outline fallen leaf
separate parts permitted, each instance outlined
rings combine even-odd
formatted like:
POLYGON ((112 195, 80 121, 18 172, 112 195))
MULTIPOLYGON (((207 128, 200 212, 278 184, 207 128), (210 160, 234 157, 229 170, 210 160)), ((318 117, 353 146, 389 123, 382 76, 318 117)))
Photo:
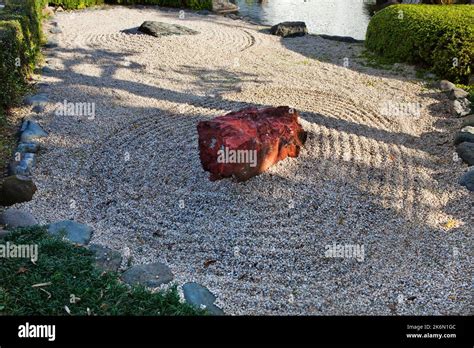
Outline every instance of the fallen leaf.
POLYGON ((451 229, 457 226, 458 224, 456 220, 454 219, 449 219, 445 224, 445 228, 447 229, 451 229))
POLYGON ((213 264, 217 262, 217 260, 213 259, 209 259, 210 260, 206 260, 204 263, 204 267, 206 268, 213 264))
POLYGON ((29 270, 25 267, 20 267, 17 272, 17 274, 22 274, 27 272, 29 270))

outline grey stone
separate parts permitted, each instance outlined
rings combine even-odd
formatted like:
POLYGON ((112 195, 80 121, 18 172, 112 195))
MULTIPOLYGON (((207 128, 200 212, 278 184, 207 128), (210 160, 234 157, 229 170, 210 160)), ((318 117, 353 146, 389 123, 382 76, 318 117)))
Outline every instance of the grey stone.
POLYGON ((459 99, 467 98, 469 95, 469 93, 464 90, 460 88, 455 87, 455 88, 450 90, 449 95, 450 99, 454 100, 459 99))
POLYGON ((462 158, 464 162, 471 166, 474 165, 474 143, 464 142, 461 143, 456 146, 456 150, 460 158, 462 158))
POLYGON ((54 34, 58 34, 62 33, 62 31, 59 27, 55 26, 53 27, 49 30, 50 32, 50 33, 54 34))
POLYGON ((32 153, 23 153, 22 156, 21 160, 14 166, 13 170, 13 174, 27 176, 31 175, 35 162, 35 155, 32 153))
POLYGON ((17 153, 36 153, 39 149, 39 144, 34 142, 30 142, 26 143, 19 143, 16 150, 17 153))
POLYGON ((92 236, 93 231, 92 228, 84 224, 78 223, 74 221, 70 220, 65 220, 50 224, 48 227, 48 232, 53 235, 59 236, 64 234, 64 237, 75 244, 86 245, 88 244, 92 236))
POLYGON ((29 178, 24 176, 17 175, 13 175, 5 178, 0 184, 0 205, 5 206, 9 206, 18 203, 26 202, 31 200, 33 196, 37 189, 33 181, 29 178))
POLYGON ((117 272, 119 269, 122 261, 122 257, 119 252, 103 246, 96 244, 91 244, 88 249, 93 252, 96 262, 97 266, 101 269, 105 271, 113 272, 117 272))
POLYGON ((10 208, 6 210, 0 214, 0 224, 1 224, 7 227, 7 229, 12 229, 20 227, 25 227, 35 225, 39 224, 38 223, 34 216, 28 212, 17 209, 10 208))
POLYGON ((471 169, 462 176, 459 181, 459 184, 466 187, 468 190, 473 191, 474 191, 474 170, 471 169))
POLYGON ((474 114, 470 114, 472 115, 468 115, 464 118, 463 119, 462 127, 470 126, 474 126, 474 114))
POLYGON ((444 91, 449 91, 457 87, 453 83, 452 82, 445 80, 441 80, 439 86, 440 89, 444 91))
POLYGON ((230 14, 226 14, 225 16, 231 19, 236 20, 242 19, 242 17, 233 13, 228 13, 230 14))
POLYGON ((205 306, 205 308, 210 314, 215 315, 224 315, 223 310, 216 306, 214 303, 216 299, 216 296, 210 292, 207 288, 197 283, 193 282, 189 282, 182 286, 183 292, 185 299, 188 303, 193 305, 199 307, 205 306))
POLYGON ((189 35, 198 34, 198 32, 183 26, 179 25, 153 21, 145 21, 139 28, 138 30, 143 33, 157 37, 163 36, 174 35, 189 35))
POLYGON ((212 10, 217 13, 222 14, 234 12, 237 12, 240 8, 236 5, 227 0, 212 0, 212 10))
POLYGON ((197 14, 202 15, 207 15, 211 14, 211 11, 207 10, 200 10, 196 12, 197 14))
POLYGON ((14 174, 20 175, 27 176, 31 175, 35 160, 34 158, 34 154, 30 153, 26 153, 21 157, 23 157, 14 169, 14 174))
POLYGON ((290 37, 303 36, 307 34, 308 32, 306 25, 304 22, 283 22, 278 24, 271 27, 270 32, 272 35, 276 35, 284 37, 290 37))
POLYGON ((41 105, 45 105, 47 104, 49 100, 47 94, 43 93, 40 93, 35 95, 29 96, 24 99, 24 103, 28 105, 34 106, 41 105))
POLYGON ((52 68, 48 66, 43 66, 45 67, 42 67, 41 71, 43 75, 53 75, 55 72, 56 71, 52 68))
POLYGON ((454 142, 455 145, 465 142, 473 143, 474 141, 474 127, 472 126, 467 126, 463 128, 462 128, 460 132, 456 135, 454 142))
POLYGON ((48 135, 42 128, 39 124, 34 121, 30 120, 26 120, 23 124, 20 131, 21 131, 20 141, 24 143, 30 143, 39 138, 45 137, 48 135))
POLYGON ((362 43, 365 41, 363 40, 358 40, 348 36, 340 36, 330 35, 320 34, 319 36, 322 38, 329 40, 341 42, 352 43, 362 43))
POLYGON ((462 117, 467 115, 471 113, 470 101, 466 98, 462 98, 464 99, 460 99, 454 100, 453 104, 453 108, 455 112, 458 117, 462 117))
POLYGON ((1 228, 0 229, 0 239, 2 239, 6 237, 10 232, 10 231, 5 230, 1 228))
POLYGON ((58 41, 55 39, 52 39, 48 40, 44 46, 46 48, 54 48, 58 47, 58 41))
POLYGON ((138 284, 154 288, 172 281, 174 277, 169 267, 162 263, 157 262, 157 263, 138 265, 132 267, 125 271, 122 276, 123 281, 128 284, 132 285, 136 285, 138 284))

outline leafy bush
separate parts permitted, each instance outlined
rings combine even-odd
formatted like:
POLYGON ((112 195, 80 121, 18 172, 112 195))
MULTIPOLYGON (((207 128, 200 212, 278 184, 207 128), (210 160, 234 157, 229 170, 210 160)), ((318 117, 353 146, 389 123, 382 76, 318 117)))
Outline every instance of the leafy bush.
POLYGON ((205 9, 212 10, 212 0, 105 0, 109 3, 114 3, 126 5, 142 4, 145 5, 156 5, 170 7, 185 8, 189 8, 195 10, 200 10, 205 9))
POLYGON ((49 0, 49 5, 56 6, 61 6, 65 9, 81 9, 92 6, 104 4, 104 0, 49 0))
POLYGON ((39 1, 31 0, 10 0, 7 5, 4 11, 0 12, 0 45, 2 48, 0 51, 0 80, 2 84, 0 91, 0 108, 4 109, 16 103, 25 89, 26 85, 26 79, 33 69, 40 55, 40 47, 43 40, 41 25, 41 10, 45 4, 44 0, 39 1))
POLYGON ((395 62, 405 62, 422 65, 441 77, 457 82, 466 83, 470 74, 474 73, 474 6, 468 5, 394 5, 377 12, 369 24, 366 37, 366 47, 381 56, 395 62))
MULTIPOLYGON (((141 4, 142 5, 155 5, 171 7, 184 8, 188 8, 196 10, 207 9, 212 9, 212 0, 105 0, 106 3, 114 4, 133 5, 141 4)), ((104 0, 49 0, 49 4, 56 6, 61 6, 66 9, 80 9, 91 6, 104 4, 104 0)))

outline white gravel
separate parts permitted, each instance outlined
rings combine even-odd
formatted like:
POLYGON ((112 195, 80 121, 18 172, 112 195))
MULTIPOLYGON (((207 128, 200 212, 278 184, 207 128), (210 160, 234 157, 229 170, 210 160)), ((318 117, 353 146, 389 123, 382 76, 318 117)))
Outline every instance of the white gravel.
MULTIPOLYGON (((400 65, 395 72, 364 67, 357 57, 363 49, 362 45, 333 42, 312 36, 283 40, 260 31, 264 28, 217 16, 202 16, 189 13, 181 20, 177 12, 140 8, 112 7, 107 9, 57 14, 56 19, 63 33, 57 35, 59 47, 45 52, 54 74, 41 79, 52 85, 45 89, 51 101, 39 121, 50 134, 44 142, 34 176, 39 189, 32 202, 18 205, 34 214, 42 224, 68 218, 91 225, 95 230, 92 242, 130 252, 133 264, 161 261, 170 266, 179 284, 196 280, 218 295, 217 303, 229 314, 309 314, 314 315, 361 314, 470 314, 472 271, 470 259, 473 196, 456 183, 465 166, 453 160, 452 134, 462 121, 450 117, 447 98, 415 78, 412 68, 400 65), (198 159, 196 122, 249 106, 289 105, 299 110, 309 138, 300 158, 282 161, 265 173, 242 184, 226 180, 210 182, 198 159), (198 31, 199 35, 156 38, 120 32, 138 26, 147 19, 183 25, 198 31), (66 101, 95 103, 95 120, 82 116, 56 116, 54 103, 66 101), (364 260, 325 257, 326 244, 361 244, 365 251, 364 260), (383 115, 380 105, 387 102, 420 105, 420 117, 383 115)), ((27 108, 18 112, 29 116, 27 108)))

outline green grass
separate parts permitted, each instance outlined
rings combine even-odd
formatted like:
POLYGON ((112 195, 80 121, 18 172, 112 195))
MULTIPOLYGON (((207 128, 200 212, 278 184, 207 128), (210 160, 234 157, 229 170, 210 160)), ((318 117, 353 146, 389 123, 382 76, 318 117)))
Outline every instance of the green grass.
POLYGON ((390 62, 406 62, 419 65, 430 70, 441 78, 445 78, 457 83, 466 83, 470 76, 474 71, 474 6, 470 5, 394 5, 377 12, 369 24, 366 37, 366 47, 373 52, 390 62))
POLYGON ((185 303, 181 303, 175 286, 169 290, 152 293, 142 286, 129 287, 119 281, 116 273, 105 273, 97 268, 91 252, 83 247, 75 246, 56 237, 49 235, 44 227, 37 226, 29 228, 16 230, 9 235, 0 243, 21 244, 25 245, 38 244, 38 259, 35 264, 31 260, 15 258, 0 258, 0 315, 68 315, 65 306, 69 308, 71 315, 88 316, 88 307, 90 315, 149 315, 153 316, 162 315, 205 315, 204 311, 185 303), (71 295, 81 299, 75 303, 70 303, 71 295), (50 285, 39 287, 32 287, 34 284, 51 283, 50 285))

